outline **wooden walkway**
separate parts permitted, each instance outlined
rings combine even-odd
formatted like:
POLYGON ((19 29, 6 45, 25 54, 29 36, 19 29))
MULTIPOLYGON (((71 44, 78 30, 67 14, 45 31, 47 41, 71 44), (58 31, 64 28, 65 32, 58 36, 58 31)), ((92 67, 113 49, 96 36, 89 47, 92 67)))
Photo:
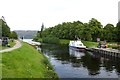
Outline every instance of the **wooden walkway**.
POLYGON ((86 48, 87 51, 92 51, 93 52, 100 53, 111 56, 115 57, 119 57, 120 59, 120 50, 107 48, 86 48))

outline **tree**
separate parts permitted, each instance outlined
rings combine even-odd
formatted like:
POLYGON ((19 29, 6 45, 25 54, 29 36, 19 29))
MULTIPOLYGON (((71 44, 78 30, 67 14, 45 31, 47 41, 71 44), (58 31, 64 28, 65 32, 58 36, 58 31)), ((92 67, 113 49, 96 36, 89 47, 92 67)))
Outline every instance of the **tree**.
POLYGON ((5 21, 2 20, 2 37, 10 37, 10 32, 11 34, 10 29, 5 21))
POLYGON ((84 40, 91 41, 92 39, 91 32, 91 28, 89 28, 89 24, 88 23, 84 23, 84 25, 79 31, 79 33, 80 37, 78 37, 84 40))
POLYGON ((108 41, 113 41, 115 35, 114 34, 114 29, 115 29, 113 24, 107 24, 104 28, 104 39, 108 41))
POLYGON ((95 40, 99 37, 100 39, 102 32, 101 34, 101 29, 104 27, 102 25, 97 19, 93 18, 89 21, 89 27, 91 28, 91 32, 93 33, 91 33, 93 41, 97 41, 95 40))
POLYGON ((119 42, 120 45, 120 21, 117 23, 116 30, 117 42, 119 42))
POLYGON ((18 39, 18 36, 16 32, 14 31, 12 31, 11 34, 11 38, 14 39, 18 39))
POLYGON ((42 33, 44 29, 44 24, 42 23, 40 34, 41 39, 42 37, 42 33))
MULTIPOLYGON (((83 40, 92 41, 96 41, 97 38, 101 38, 99 39, 104 40, 106 39, 110 41, 112 41, 119 40, 120 38, 118 40, 117 37, 118 35, 120 35, 119 32, 120 34, 119 29, 120 31, 119 27, 120 23, 119 22, 118 27, 115 28, 112 24, 107 24, 103 29, 103 26, 97 19, 93 18, 87 23, 83 23, 79 21, 69 22, 64 22, 61 24, 56 25, 52 27, 46 28, 48 29, 42 30, 44 29, 44 25, 42 25, 40 33, 39 31, 38 34, 39 35, 42 33, 42 36, 46 37, 50 35, 56 37, 60 39, 67 39, 74 40, 76 35, 76 37, 78 37, 83 40), (116 32, 117 34, 117 35, 116 37, 116 32)), ((40 36, 37 37, 41 38, 41 36, 40 36)))
POLYGON ((0 19, 0 40, 2 37, 2 19, 0 19))
POLYGON ((4 17, 2 15, 2 18, 0 20, 0 28, 1 32, 0 35, 2 32, 2 37, 10 37, 10 32, 11 34, 10 29, 6 22, 4 17))

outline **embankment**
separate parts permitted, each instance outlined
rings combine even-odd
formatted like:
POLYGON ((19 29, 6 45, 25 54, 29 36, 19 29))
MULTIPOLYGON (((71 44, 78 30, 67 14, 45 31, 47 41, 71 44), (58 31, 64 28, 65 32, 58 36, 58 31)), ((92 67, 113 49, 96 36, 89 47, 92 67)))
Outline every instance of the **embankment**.
POLYGON ((13 51, 9 52, 2 53, 2 77, 5 78, 58 78, 57 74, 55 73, 53 68, 46 57, 41 53, 35 49, 35 48, 28 44, 24 42, 22 42, 22 47, 13 51))

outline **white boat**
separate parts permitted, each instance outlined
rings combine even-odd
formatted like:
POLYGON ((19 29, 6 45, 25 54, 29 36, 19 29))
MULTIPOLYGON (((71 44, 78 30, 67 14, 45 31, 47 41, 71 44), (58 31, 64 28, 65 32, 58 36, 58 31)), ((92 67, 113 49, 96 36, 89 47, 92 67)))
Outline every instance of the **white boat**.
POLYGON ((75 41, 70 41, 69 46, 69 47, 81 49, 85 49, 87 47, 85 46, 84 45, 81 41, 82 40, 77 40, 75 41))

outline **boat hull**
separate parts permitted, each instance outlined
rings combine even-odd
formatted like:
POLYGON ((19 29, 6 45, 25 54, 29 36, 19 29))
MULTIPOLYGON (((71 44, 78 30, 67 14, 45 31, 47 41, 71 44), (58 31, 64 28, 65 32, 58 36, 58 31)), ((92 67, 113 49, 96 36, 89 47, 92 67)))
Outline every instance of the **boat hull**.
POLYGON ((73 46, 69 46, 70 48, 75 49, 81 51, 85 51, 86 48, 84 47, 79 47, 73 46))

